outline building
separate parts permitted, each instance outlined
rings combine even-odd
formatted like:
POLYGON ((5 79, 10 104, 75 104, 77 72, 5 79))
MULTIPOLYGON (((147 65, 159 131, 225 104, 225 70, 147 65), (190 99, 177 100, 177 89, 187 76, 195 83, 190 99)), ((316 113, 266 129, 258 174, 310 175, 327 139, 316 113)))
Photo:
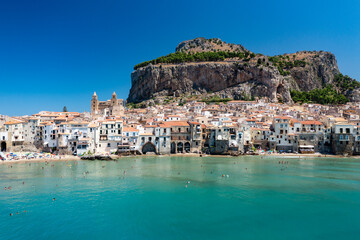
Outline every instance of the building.
POLYGON ((115 116, 122 115, 124 112, 124 103, 123 99, 117 99, 117 96, 115 92, 112 94, 112 98, 110 100, 104 101, 99 101, 96 92, 94 92, 91 102, 91 113, 93 117, 96 116, 110 116, 114 115, 115 116))

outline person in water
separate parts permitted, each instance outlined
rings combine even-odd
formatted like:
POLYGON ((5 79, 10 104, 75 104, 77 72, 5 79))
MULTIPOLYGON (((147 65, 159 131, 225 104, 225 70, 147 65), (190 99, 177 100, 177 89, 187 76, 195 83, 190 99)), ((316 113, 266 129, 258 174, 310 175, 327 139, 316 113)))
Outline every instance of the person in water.
POLYGON ((53 198, 53 201, 55 201, 55 198, 53 198))

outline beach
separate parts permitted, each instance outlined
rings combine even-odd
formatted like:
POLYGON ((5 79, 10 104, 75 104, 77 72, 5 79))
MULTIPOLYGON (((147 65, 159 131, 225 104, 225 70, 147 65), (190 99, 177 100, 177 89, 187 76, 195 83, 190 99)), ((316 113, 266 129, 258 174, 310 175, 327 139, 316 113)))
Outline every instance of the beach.
MULTIPOLYGON (((46 153, 29 153, 26 152, 22 153, 11 153, 20 157, 16 159, 10 157, 5 160, 0 160, 0 164, 19 163, 30 162, 65 161, 77 160, 81 160, 81 156, 67 155, 58 155, 46 153), (35 157, 26 157, 30 155, 35 157)), ((325 154, 317 153, 308 154, 290 153, 270 153, 272 154, 264 153, 260 153, 254 156, 266 157, 267 156, 281 157, 304 158, 312 158, 317 157, 326 158, 330 157, 331 158, 344 158, 344 156, 340 155, 325 154)), ((139 155, 145 157, 210 157, 231 158, 235 158, 238 156, 224 155, 212 155, 193 153, 181 153, 177 154, 173 154, 153 155, 139 155)), ((136 157, 132 155, 127 156, 123 156, 111 155, 111 158, 114 160, 118 159, 136 157)), ((360 156, 345 156, 348 158, 360 158, 360 156)), ((239 155, 242 156, 253 156, 251 155, 239 155)), ((10 153, 6 153, 4 155, 10 155, 10 153)))
POLYGON ((49 161, 47 162, 58 161, 81 160, 78 156, 68 155, 58 155, 47 153, 34 153, 25 152, 21 153, 2 153, 2 156, 6 156, 0 160, 0 164, 18 163, 31 162, 44 162, 49 161))

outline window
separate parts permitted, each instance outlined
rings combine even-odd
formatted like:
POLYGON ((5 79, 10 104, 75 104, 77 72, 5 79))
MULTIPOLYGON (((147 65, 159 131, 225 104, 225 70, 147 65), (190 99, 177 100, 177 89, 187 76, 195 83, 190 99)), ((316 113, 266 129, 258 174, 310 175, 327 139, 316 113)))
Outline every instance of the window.
POLYGON ((346 133, 350 133, 350 128, 346 128, 346 133))
POLYGON ((109 143, 108 142, 107 147, 110 147, 112 145, 109 143))
POLYGON ((340 128, 340 133, 343 133, 343 128, 340 128))

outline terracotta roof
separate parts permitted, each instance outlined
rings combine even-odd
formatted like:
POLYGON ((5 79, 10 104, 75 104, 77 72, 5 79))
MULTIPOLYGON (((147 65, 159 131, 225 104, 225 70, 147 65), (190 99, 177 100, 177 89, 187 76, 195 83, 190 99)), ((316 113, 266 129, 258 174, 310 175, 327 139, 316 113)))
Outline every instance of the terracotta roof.
POLYGON ((139 132, 139 130, 131 127, 124 127, 123 130, 123 132, 139 132))
POLYGON ((174 127, 189 126, 189 124, 185 121, 168 121, 167 122, 163 122, 161 123, 167 126, 165 127, 174 127))
POLYGON ((5 122, 4 126, 5 125, 12 125, 16 124, 25 123, 24 121, 16 120, 15 119, 5 122))
POLYGON ((301 124, 304 125, 322 125, 324 124, 318 121, 301 121, 301 124))

